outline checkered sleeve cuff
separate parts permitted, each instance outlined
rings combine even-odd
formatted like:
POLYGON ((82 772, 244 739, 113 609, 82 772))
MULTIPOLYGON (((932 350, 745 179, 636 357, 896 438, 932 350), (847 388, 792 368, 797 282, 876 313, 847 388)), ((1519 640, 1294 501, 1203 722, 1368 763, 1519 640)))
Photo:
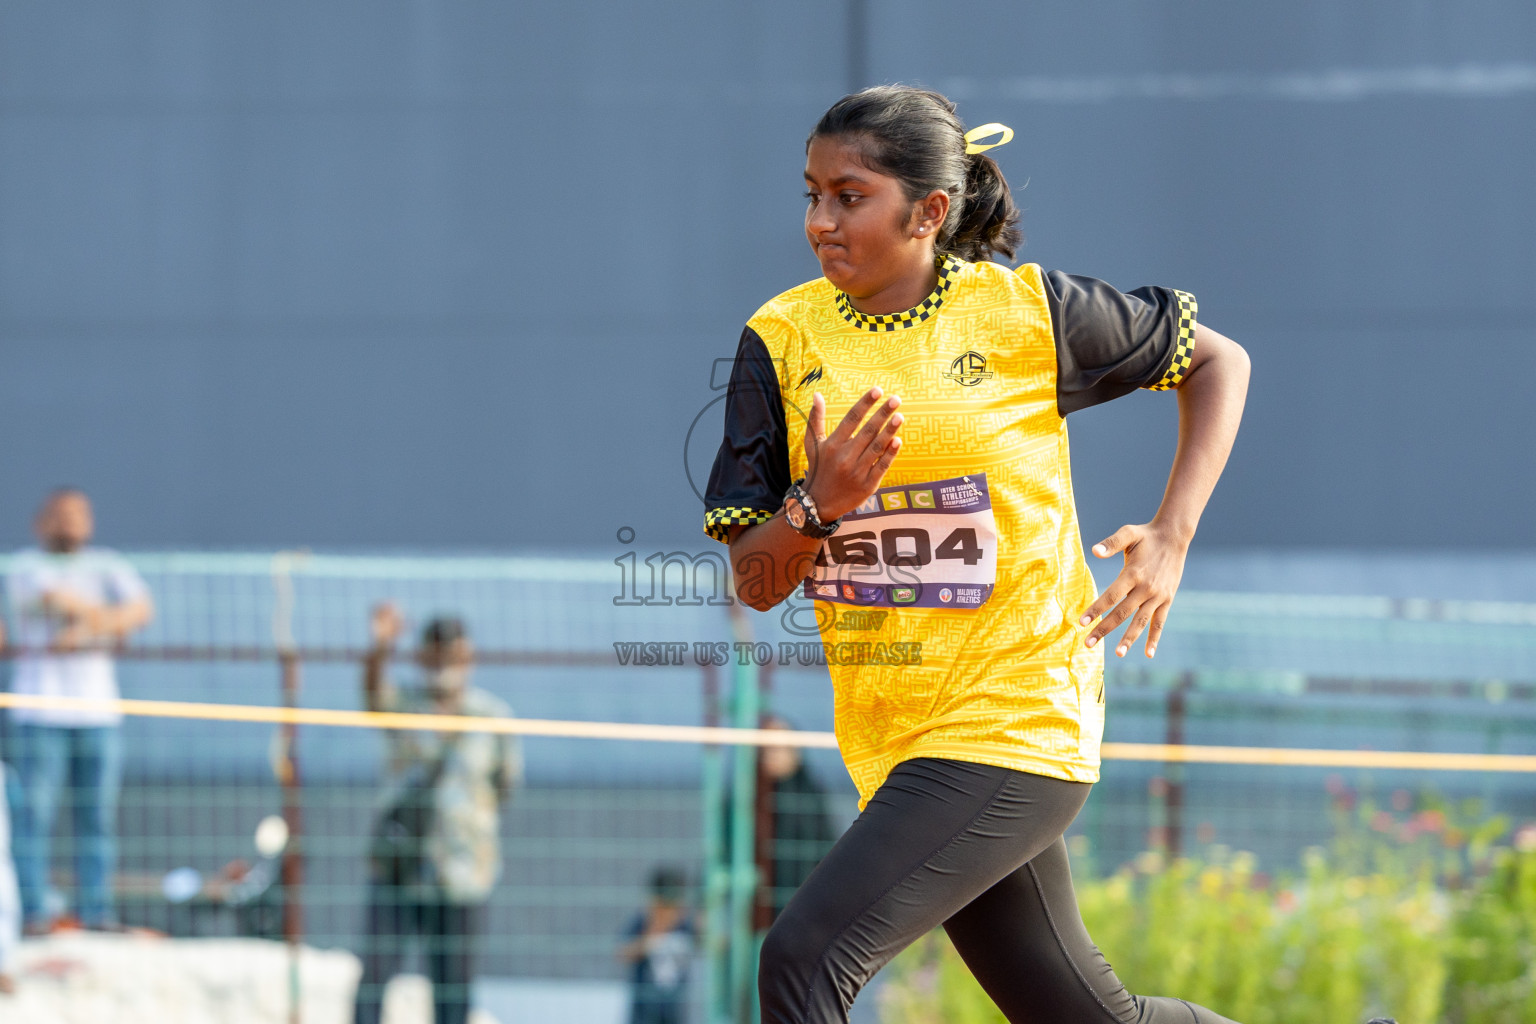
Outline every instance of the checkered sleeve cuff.
POLYGON ((771 511, 742 506, 729 506, 707 510, 704 521, 704 531, 713 539, 722 543, 730 543, 730 527, 755 525, 772 518, 775 513, 771 511))
POLYGON ((1197 301, 1192 294, 1174 289, 1178 304, 1177 334, 1171 359, 1166 369, 1157 382, 1146 386, 1150 390, 1170 390, 1178 387, 1190 369, 1195 341, 1195 327, 1197 320, 1197 301))

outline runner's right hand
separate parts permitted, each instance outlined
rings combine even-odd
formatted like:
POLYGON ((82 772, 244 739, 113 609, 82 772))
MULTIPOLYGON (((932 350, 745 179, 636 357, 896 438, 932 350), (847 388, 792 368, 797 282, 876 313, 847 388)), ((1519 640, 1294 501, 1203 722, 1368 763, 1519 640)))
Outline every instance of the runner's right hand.
POLYGON ((825 399, 819 392, 814 395, 808 420, 804 443, 809 469, 805 486, 816 503, 818 516, 824 523, 837 519, 867 500, 879 487, 902 443, 898 432, 905 418, 896 412, 902 400, 894 394, 882 402, 882 389, 873 386, 849 410, 829 436, 825 428, 825 399))

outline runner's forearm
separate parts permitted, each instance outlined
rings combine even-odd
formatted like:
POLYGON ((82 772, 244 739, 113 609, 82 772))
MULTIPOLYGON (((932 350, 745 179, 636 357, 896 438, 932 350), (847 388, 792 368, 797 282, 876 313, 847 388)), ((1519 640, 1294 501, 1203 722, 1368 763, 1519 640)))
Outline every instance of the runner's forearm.
POLYGON ((811 573, 813 561, 822 541, 803 535, 790 526, 783 516, 776 516, 766 522, 738 529, 731 542, 730 555, 736 592, 739 599, 757 611, 766 611, 785 599, 811 573))
POLYGON ((1180 417, 1178 445, 1164 496, 1153 523, 1168 527, 1188 544, 1224 467, 1235 440, 1244 405, 1250 370, 1248 355, 1239 345, 1200 324, 1196 327, 1196 360, 1177 392, 1180 417))

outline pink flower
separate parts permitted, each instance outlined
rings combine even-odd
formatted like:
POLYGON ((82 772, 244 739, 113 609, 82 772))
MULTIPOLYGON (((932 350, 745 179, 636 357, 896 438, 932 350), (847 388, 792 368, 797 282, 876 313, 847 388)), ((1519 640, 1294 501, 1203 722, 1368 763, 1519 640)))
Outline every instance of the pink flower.
POLYGON ((1370 826, 1373 830, 1384 833, 1389 833, 1393 831, 1394 823, 1394 819, 1390 812, 1384 811, 1378 811, 1371 817, 1370 826))
POLYGON ((1328 775, 1325 781, 1325 791, 1331 795, 1338 796, 1346 792, 1348 788, 1342 776, 1336 773, 1328 775))
POLYGON ((1406 789, 1399 789, 1394 791, 1391 797, 1391 804, 1394 810, 1401 812, 1408 810, 1412 803, 1412 796, 1406 789))
POLYGON ((1427 810, 1418 813, 1413 820, 1417 829, 1427 832, 1439 832, 1445 828, 1446 822, 1444 813, 1439 810, 1427 810))

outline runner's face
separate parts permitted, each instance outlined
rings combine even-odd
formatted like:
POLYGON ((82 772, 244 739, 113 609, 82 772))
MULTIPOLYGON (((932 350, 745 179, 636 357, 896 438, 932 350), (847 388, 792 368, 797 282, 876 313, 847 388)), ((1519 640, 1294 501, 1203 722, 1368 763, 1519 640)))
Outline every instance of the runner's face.
POLYGON ((914 265, 931 270, 932 232, 918 235, 917 205, 907 198, 897 178, 870 169, 862 160, 858 147, 839 136, 816 136, 809 145, 805 173, 808 201, 805 224, 807 238, 826 278, 851 297, 862 298, 879 293, 912 272, 914 265))

